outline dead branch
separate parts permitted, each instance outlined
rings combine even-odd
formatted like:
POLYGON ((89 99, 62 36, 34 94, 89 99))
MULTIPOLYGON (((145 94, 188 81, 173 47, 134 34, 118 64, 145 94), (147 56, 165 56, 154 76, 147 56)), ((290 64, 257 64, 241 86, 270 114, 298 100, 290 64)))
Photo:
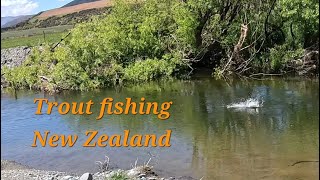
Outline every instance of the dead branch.
POLYGON ((300 75, 312 74, 313 73, 318 73, 319 65, 319 51, 308 51, 301 57, 297 59, 294 59, 290 61, 286 64, 287 69, 291 71, 296 72, 300 75))
POLYGON ((281 76, 284 74, 272 74, 260 73, 256 73, 258 74, 254 74, 250 75, 250 77, 259 76, 281 76))
POLYGON ((102 172, 108 171, 110 162, 110 158, 107 156, 105 156, 105 158, 104 162, 98 161, 94 162, 98 165, 99 168, 99 171, 102 172))
POLYGON ((320 161, 298 161, 294 163, 290 166, 294 166, 301 163, 315 163, 320 161))
POLYGON ((234 49, 231 55, 229 58, 227 63, 222 71, 222 74, 224 74, 226 70, 230 70, 231 69, 233 64, 237 64, 240 59, 241 59, 240 52, 245 41, 248 33, 248 25, 246 24, 241 24, 241 28, 240 37, 237 44, 234 47, 234 49))

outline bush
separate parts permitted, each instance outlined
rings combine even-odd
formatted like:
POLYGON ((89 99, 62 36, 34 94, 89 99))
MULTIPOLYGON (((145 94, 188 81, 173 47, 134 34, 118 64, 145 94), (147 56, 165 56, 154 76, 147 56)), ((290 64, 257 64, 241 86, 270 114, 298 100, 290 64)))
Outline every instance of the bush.
POLYGON ((148 81, 156 79, 163 77, 167 77, 172 75, 175 67, 175 64, 168 62, 164 60, 150 59, 146 59, 148 60, 138 61, 136 62, 125 69, 124 79, 128 81, 138 82, 141 81, 148 81))
POLYGON ((270 49, 270 53, 269 57, 270 63, 270 70, 273 72, 277 72, 284 71, 286 68, 286 66, 290 61, 298 59, 303 56, 304 50, 305 49, 299 48, 292 50, 288 49, 287 45, 283 45, 281 46, 277 46, 273 48, 270 49))

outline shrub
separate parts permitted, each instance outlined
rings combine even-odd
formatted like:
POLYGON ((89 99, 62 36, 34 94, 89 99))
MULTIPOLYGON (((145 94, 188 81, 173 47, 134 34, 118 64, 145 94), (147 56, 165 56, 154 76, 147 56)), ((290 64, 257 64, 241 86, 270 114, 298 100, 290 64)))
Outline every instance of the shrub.
POLYGON ((270 69, 273 73, 274 72, 284 71, 286 66, 290 61, 295 60, 303 56, 304 50, 301 48, 294 49, 292 50, 287 47, 287 45, 280 45, 282 46, 277 46, 273 48, 270 49, 270 53, 269 57, 270 63, 270 69))

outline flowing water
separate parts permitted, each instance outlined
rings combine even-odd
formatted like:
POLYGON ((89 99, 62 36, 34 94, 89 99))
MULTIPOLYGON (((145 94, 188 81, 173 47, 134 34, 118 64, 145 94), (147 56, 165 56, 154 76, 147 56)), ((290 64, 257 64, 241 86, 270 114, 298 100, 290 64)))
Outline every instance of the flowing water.
MULTIPOLYGON (((278 79, 261 81, 243 81, 235 80, 228 82, 215 80, 208 78, 198 78, 189 81, 175 80, 148 83, 140 85, 99 90, 87 92, 64 92, 58 95, 52 96, 40 92, 26 91, 18 91, 16 95, 9 92, 2 92, 1 99, 1 159, 13 160, 39 169, 65 171, 80 173, 98 170, 94 162, 103 160, 105 155, 110 157, 111 167, 128 169, 138 158, 138 164, 142 164, 152 158, 149 164, 153 165, 158 174, 166 176, 191 176, 195 178, 214 179, 318 179, 319 167, 319 162, 304 162, 293 165, 297 161, 319 161, 319 82, 315 80, 282 80, 278 79), (59 115, 55 109, 51 115, 35 115, 37 106, 33 102, 35 98, 47 98, 52 101, 63 102, 85 102, 91 99, 97 104, 107 97, 111 97, 118 101, 123 101, 127 97, 131 97, 138 102, 142 96, 149 101, 156 101, 160 103, 167 101, 174 101, 169 111, 171 116, 168 120, 160 121, 155 115, 107 115, 101 120, 97 121, 93 115, 59 115), (84 133, 88 130, 95 130, 109 135, 120 134, 128 128, 131 134, 164 134, 165 130, 172 129, 171 148, 151 147, 136 148, 130 147, 106 147, 84 148, 80 142, 71 148, 31 147, 35 130, 42 132, 48 129, 51 133, 62 134, 78 134, 81 142, 85 139, 84 133)), ((94 112, 99 112, 99 106, 94 106, 94 112)))

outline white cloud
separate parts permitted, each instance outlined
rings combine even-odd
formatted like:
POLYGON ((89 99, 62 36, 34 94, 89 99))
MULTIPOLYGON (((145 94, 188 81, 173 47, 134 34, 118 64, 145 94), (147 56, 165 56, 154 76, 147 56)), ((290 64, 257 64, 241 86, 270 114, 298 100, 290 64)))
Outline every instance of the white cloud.
POLYGON ((35 2, 32 0, 1 0, 1 17, 9 16, 28 15, 33 13, 33 9, 34 10, 39 6, 37 2, 35 2))

